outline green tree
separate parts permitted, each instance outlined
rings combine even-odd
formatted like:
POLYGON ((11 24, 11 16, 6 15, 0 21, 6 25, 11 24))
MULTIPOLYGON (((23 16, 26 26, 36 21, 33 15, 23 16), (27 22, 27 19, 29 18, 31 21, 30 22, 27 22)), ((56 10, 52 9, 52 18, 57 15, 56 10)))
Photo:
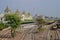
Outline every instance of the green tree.
POLYGON ((43 23, 44 25, 45 21, 42 17, 43 16, 36 16, 35 21, 36 19, 36 23, 39 25, 37 26, 41 25, 41 27, 43 23))
POLYGON ((38 26, 41 27, 43 27, 41 26, 46 23, 45 22, 43 19, 37 18, 36 21, 38 26))
POLYGON ((0 21, 0 30, 4 29, 4 23, 1 23, 0 21))
POLYGON ((38 26, 37 32, 41 32, 45 30, 41 27, 44 25, 45 25, 45 20, 40 17, 37 17, 36 20, 36 22, 38 26))
POLYGON ((0 30, 1 30, 5 28, 5 26, 3 22, 3 18, 2 16, 0 23, 0 30))
POLYGON ((53 17, 50 18, 53 19, 53 17))
POLYGON ((47 16, 45 16, 45 18, 50 18, 47 16))
POLYGON ((15 35, 15 29, 20 26, 21 23, 20 18, 19 16, 18 16, 14 13, 10 14, 5 14, 4 18, 5 16, 5 21, 7 21, 8 26, 12 27, 11 28, 11 36, 14 37, 15 35))

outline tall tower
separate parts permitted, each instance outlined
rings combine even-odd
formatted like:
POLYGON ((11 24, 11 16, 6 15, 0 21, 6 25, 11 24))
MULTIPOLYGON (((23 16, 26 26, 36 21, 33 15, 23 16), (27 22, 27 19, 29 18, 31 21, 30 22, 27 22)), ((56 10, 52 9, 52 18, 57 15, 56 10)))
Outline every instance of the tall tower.
POLYGON ((29 16, 31 16, 29 11, 27 14, 29 16))
POLYGON ((21 17, 20 12, 17 8, 16 10, 15 13, 18 17, 19 16, 20 19, 21 17))
POLYGON ((7 6, 4 11, 6 13, 10 13, 11 11, 8 6, 7 6))
POLYGON ((20 15, 20 11, 17 9, 16 8, 15 14, 20 15))

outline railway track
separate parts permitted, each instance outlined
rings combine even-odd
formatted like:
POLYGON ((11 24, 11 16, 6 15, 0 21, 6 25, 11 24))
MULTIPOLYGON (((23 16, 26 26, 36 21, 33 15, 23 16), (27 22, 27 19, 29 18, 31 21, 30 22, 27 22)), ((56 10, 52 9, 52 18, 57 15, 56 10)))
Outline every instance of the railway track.
POLYGON ((23 35, 24 36, 20 39, 23 40, 24 40, 27 35, 27 33, 32 29, 28 29, 23 35))
POLYGON ((35 33, 34 32, 35 28, 31 28, 26 31, 28 32, 25 32, 25 33, 21 40, 35 40, 35 33))
POLYGON ((48 34, 49 30, 46 30, 44 34, 43 33, 43 37, 42 40, 48 40, 48 34))
POLYGON ((54 30, 54 39, 52 40, 60 40, 59 37, 58 30, 54 30))

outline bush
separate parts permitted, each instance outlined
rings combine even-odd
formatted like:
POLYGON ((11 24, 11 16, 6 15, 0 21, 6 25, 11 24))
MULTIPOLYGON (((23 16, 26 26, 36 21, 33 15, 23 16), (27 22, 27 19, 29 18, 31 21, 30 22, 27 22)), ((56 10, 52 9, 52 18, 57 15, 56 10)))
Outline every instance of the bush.
POLYGON ((4 24, 2 23, 0 23, 0 30, 4 29, 4 24))

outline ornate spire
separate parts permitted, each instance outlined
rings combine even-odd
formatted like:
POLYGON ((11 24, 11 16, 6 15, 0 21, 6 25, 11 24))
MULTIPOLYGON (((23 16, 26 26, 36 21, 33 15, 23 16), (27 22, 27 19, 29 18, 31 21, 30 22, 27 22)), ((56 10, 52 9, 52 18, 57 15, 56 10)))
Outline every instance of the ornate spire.
POLYGON ((16 13, 20 13, 20 12, 17 8, 15 12, 16 13))
POLYGON ((30 16, 30 12, 28 12, 28 16, 30 16))
POLYGON ((11 11, 8 6, 7 6, 4 11, 5 13, 9 13, 11 11))
POLYGON ((25 11, 23 11, 22 14, 25 14, 25 11))
POLYGON ((20 12, 17 8, 15 12, 16 15, 20 15, 20 12))

